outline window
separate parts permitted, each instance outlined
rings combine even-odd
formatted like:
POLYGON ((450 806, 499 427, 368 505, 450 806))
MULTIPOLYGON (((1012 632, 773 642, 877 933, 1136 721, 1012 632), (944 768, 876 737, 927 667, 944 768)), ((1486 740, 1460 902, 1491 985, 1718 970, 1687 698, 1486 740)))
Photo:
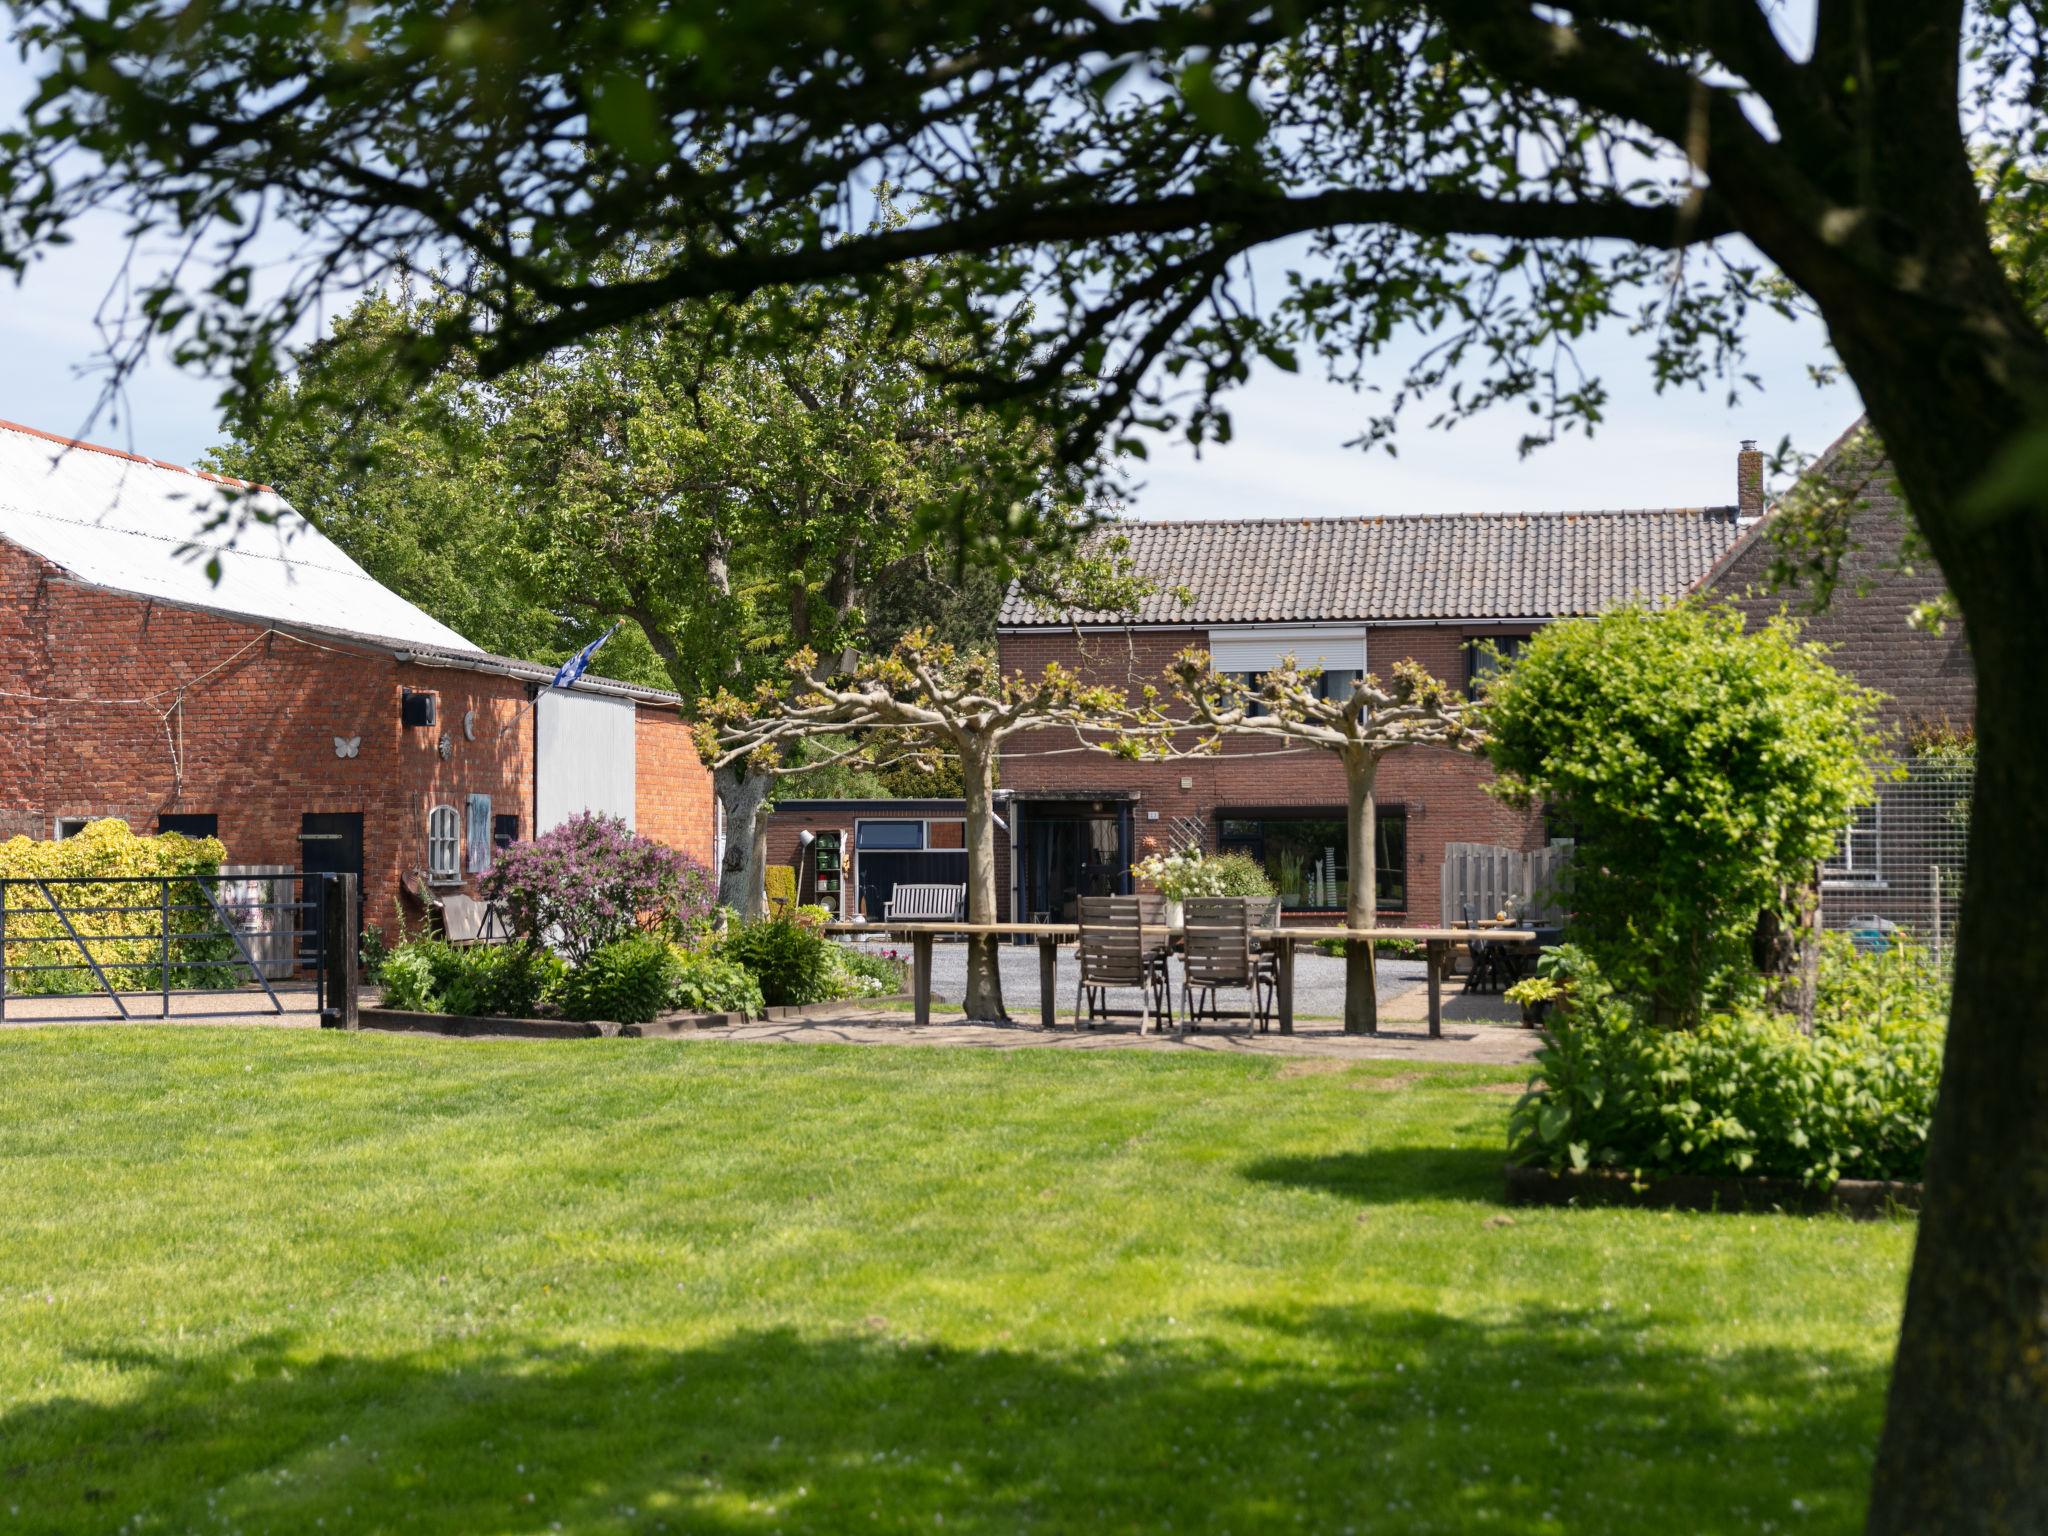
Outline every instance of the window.
POLYGON ((57 817, 54 824, 54 837, 58 840, 69 839, 82 833, 93 818, 87 817, 57 817))
POLYGON ((1882 828, 1879 803, 1874 802, 1859 809, 1845 831, 1838 849, 1822 865, 1823 884, 1830 886, 1883 885, 1881 862, 1881 838, 1882 828))
MULTIPOLYGON (((1318 677, 1313 691, 1316 697, 1328 700, 1342 700, 1348 698, 1354 681, 1364 675, 1361 669, 1346 670, 1326 668, 1318 677)), ((1223 675, 1241 684, 1246 692, 1246 706, 1248 716, 1261 716, 1269 713, 1268 707, 1256 697, 1266 675, 1262 672, 1232 672, 1223 675)))
POLYGON ((921 850, 924 846, 924 823, 920 820, 862 820, 856 823, 856 847, 860 850, 921 850))
POLYGON ((176 833, 195 838, 218 836, 218 815, 210 813, 165 813, 158 816, 157 823, 157 833, 176 833))
POLYGON ((435 883, 460 883, 459 848, 461 837, 461 822, 459 813, 453 806, 444 805, 431 808, 428 817, 428 879, 435 883))
POLYGON ((520 819, 517 814, 508 814, 500 813, 493 816, 492 839, 494 847, 499 850, 507 849, 519 840, 520 830, 520 819))
MULTIPOLYGON (((1218 821, 1220 850, 1243 852, 1258 860, 1276 886, 1284 908, 1309 911, 1341 911, 1349 904, 1348 827, 1342 814, 1294 815, 1223 812, 1218 821)), ((1406 907, 1405 808, 1391 805, 1377 807, 1375 861, 1378 911, 1403 911, 1406 907)))
POLYGON ((1467 692, 1475 697, 1482 692, 1487 680, 1520 657, 1526 648, 1530 637, 1525 635, 1503 635, 1471 639, 1466 642, 1467 666, 1467 692))

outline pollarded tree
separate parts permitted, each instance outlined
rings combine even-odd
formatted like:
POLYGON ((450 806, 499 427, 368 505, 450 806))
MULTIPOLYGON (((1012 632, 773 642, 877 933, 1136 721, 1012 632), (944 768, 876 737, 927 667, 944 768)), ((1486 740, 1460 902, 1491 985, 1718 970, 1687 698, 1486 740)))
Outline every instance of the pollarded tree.
MULTIPOLYGON (((964 797, 968 867, 968 921, 989 924, 997 920, 995 797, 997 761, 1002 742, 1021 732, 1072 729, 1079 744, 1087 733, 1111 729, 1129 717, 1126 700, 1113 689, 1087 684, 1055 662, 1036 677, 1003 674, 996 660, 984 653, 964 653, 915 631, 884 656, 865 659, 844 675, 829 677, 813 651, 799 651, 787 665, 797 684, 793 698, 766 684, 745 700, 729 694, 708 702, 699 725, 701 748, 713 766, 753 759, 772 765, 786 744, 847 733, 920 752, 957 758, 964 797)), ((972 1020, 1006 1019, 995 937, 975 936, 969 938, 965 1011, 972 1020)), ((1122 750, 1119 740, 1103 750, 1122 750)))
MULTIPOLYGON (((1324 693, 1322 668, 1301 666, 1291 654, 1261 676, 1256 688, 1214 670, 1206 651, 1188 650, 1168 670, 1175 702, 1208 734, 1195 750, 1213 754, 1223 733, 1261 738, 1335 753, 1344 768, 1347 787, 1347 927, 1360 930, 1376 927, 1376 830, 1373 791, 1380 763, 1391 751, 1422 745, 1474 751, 1481 741, 1466 719, 1464 698, 1409 659, 1396 663, 1389 683, 1365 672, 1331 697, 1324 693)), ((1373 946, 1370 942, 1347 943, 1345 1031, 1368 1032, 1378 1028, 1373 946)), ((1172 740, 1184 726, 1155 710, 1150 717, 1153 741, 1172 740)))

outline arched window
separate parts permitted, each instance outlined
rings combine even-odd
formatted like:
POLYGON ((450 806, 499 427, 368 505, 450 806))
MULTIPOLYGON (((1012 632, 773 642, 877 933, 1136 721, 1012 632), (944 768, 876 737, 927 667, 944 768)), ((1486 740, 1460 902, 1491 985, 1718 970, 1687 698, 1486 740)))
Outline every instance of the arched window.
POLYGON ((442 805, 431 808, 428 818, 428 879, 434 882, 456 883, 460 881, 459 854, 461 824, 458 811, 453 806, 442 805))

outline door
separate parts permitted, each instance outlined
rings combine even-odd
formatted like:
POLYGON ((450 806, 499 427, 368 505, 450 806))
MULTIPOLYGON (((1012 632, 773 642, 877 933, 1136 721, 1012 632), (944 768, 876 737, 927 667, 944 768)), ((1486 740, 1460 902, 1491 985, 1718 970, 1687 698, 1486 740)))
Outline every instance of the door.
POLYGON ((1052 921, 1072 922, 1078 916, 1078 897, 1118 894, 1126 889, 1128 865, 1122 816, 1118 812, 1050 813, 1033 806, 1025 823, 1027 879, 1026 900, 1030 916, 1044 915, 1052 921))
POLYGON ((307 964, 317 960, 317 936, 321 928, 317 906, 321 885, 318 876, 329 873, 351 873, 358 878, 358 932, 362 925, 366 897, 362 877, 364 872, 362 812, 303 813, 300 836, 300 866, 307 879, 302 898, 309 904, 300 926, 313 932, 301 938, 301 954, 307 964))

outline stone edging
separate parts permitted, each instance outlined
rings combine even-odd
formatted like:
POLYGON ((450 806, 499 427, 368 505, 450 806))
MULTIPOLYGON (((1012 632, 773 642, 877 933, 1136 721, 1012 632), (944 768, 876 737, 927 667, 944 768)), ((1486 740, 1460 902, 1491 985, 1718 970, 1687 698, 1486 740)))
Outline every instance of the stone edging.
POLYGON ((1510 1205, 1605 1207, 1735 1212, 1838 1213, 1859 1219, 1875 1219, 1900 1211, 1916 1212, 1920 1208, 1922 1185, 1905 1181, 1841 1180, 1829 1186, 1816 1186, 1790 1179, 1734 1176, 1653 1175, 1639 1181, 1625 1171, 1606 1169, 1559 1172, 1509 1162, 1504 1168, 1507 1200, 1510 1205))
MULTIPOLYGON (((748 1016, 740 1012, 699 1013, 677 1012, 664 1014, 651 1023, 622 1025, 609 1022, 481 1016, 461 1016, 366 1006, 358 1010, 361 1029, 438 1034, 457 1037, 494 1036, 545 1039, 676 1037, 704 1030, 734 1027, 748 1022, 748 1016)), ((758 1017, 767 1021, 800 1019, 863 1003, 878 1004, 909 1001, 908 993, 868 998, 846 999, 811 1005, 768 1007, 758 1017)))

